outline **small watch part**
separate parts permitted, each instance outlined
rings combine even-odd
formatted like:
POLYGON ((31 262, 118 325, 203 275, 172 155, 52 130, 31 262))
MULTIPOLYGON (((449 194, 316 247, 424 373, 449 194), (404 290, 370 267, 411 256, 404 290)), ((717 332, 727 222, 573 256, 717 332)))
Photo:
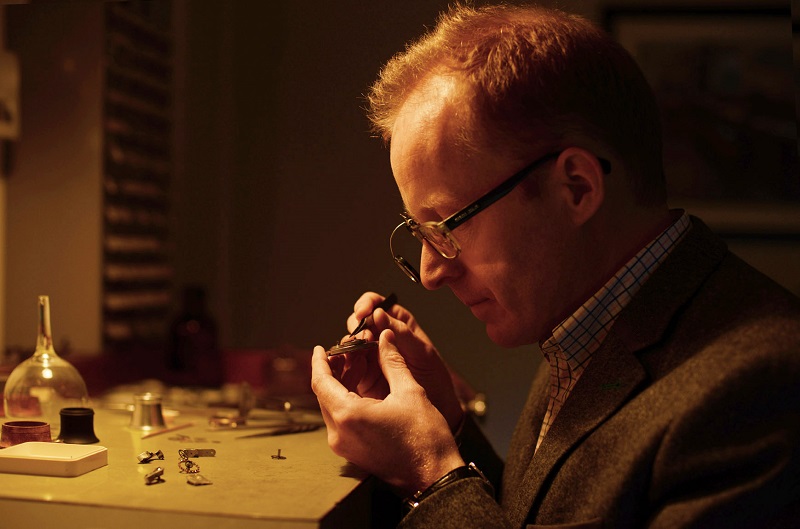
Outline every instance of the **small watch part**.
POLYGON ((281 455, 281 449, 278 449, 277 454, 271 456, 272 459, 276 459, 281 460, 286 459, 286 457, 281 455))
POLYGON ((214 483, 209 479, 197 473, 187 475, 187 483, 195 486, 210 485, 214 483))
POLYGON ((216 453, 216 449, 204 449, 191 448, 187 449, 179 449, 178 451, 180 459, 184 459, 202 457, 213 457, 216 453))
POLYGON ((138 455, 137 458, 140 464, 148 463, 155 459, 162 460, 166 459, 165 458, 163 453, 160 449, 156 452, 145 451, 138 455))
POLYGON ((145 481, 146 485, 151 485, 159 483, 166 481, 163 479, 164 469, 161 467, 157 467, 156 469, 149 473, 144 476, 145 481))
POLYGON ((200 466, 188 459, 182 459, 178 462, 178 466, 181 473, 195 474, 200 472, 200 466))
POLYGON ((356 339, 354 338, 334 345, 326 352, 329 357, 348 353, 364 351, 365 352, 377 350, 378 341, 370 341, 362 339, 356 339))

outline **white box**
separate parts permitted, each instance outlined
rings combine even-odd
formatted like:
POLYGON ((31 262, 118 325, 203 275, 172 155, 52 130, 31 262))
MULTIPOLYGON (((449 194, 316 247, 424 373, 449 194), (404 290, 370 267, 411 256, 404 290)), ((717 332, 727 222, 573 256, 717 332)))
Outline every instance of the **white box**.
POLYGON ((75 477, 106 465, 108 461, 107 447, 57 443, 53 442, 26 442, 0 450, 0 472, 11 473, 66 477, 75 477))

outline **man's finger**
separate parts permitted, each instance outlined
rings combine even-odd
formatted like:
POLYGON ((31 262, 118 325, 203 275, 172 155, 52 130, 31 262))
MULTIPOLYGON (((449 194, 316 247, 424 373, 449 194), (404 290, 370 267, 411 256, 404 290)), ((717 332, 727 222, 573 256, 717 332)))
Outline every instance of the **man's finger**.
POLYGON ((343 398, 347 395, 348 391, 333 375, 330 367, 325 349, 321 346, 315 346, 311 363, 312 370, 311 379, 311 386, 321 405, 325 402, 338 398, 343 398))
POLYGON ((414 379, 407 365, 405 360, 398 350, 395 342, 396 336, 392 330, 388 329, 382 332, 379 339, 379 354, 381 369, 388 383, 390 392, 393 393, 418 388, 419 386, 414 379))

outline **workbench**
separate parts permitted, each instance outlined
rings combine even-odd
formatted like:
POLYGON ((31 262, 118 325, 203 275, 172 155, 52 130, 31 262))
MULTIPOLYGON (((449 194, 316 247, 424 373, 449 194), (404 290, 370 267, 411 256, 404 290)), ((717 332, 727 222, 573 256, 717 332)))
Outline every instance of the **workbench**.
POLYGON ((375 483, 365 473, 333 454, 327 444, 325 427, 309 432, 251 438, 239 438, 259 430, 211 430, 208 423, 211 410, 180 412, 168 420, 168 426, 193 425, 143 439, 143 432, 130 429, 130 411, 95 409, 95 432, 100 441, 97 445, 107 447, 108 465, 76 477, 58 477, 0 473, 0 526, 4 529, 174 529, 185 528, 198 529, 337 528, 364 528, 372 526, 370 501, 375 483), (187 474, 180 472, 178 450, 189 448, 215 449, 215 456, 192 459, 200 468, 199 474, 211 481, 210 485, 194 486, 187 483, 187 474), (160 466, 164 469, 163 481, 147 485, 145 476, 160 466), (165 459, 140 463, 137 456, 148 451, 154 453, 161 450, 165 459))

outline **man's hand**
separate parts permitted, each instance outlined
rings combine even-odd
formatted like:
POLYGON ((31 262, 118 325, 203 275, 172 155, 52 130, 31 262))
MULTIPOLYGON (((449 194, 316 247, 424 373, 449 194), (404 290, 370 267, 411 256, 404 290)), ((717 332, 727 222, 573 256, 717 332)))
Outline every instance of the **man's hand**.
POLYGON ((398 351, 399 339, 391 329, 380 333, 378 361, 388 392, 381 398, 366 397, 348 390, 333 374, 323 347, 316 346, 312 360, 312 388, 317 396, 327 428, 329 444, 334 452, 403 492, 409 494, 426 488, 447 472, 464 464, 447 421, 428 398, 425 390, 415 379, 403 355, 398 351))
MULTIPOLYGON (((387 312, 380 309, 373 311, 383 299, 379 294, 369 292, 362 295, 355 304, 353 313, 347 320, 348 329, 353 329, 363 317, 373 314, 373 325, 364 332, 364 338, 369 340, 374 339, 383 331, 388 329, 392 330, 396 338, 397 347, 413 377, 426 392, 428 398, 446 419, 451 431, 455 432, 463 422, 464 411, 454 389, 451 373, 429 338, 416 321, 413 315, 403 307, 396 304, 387 312)), ((356 355, 348 355, 347 361, 337 360, 333 367, 345 387, 362 396, 383 399, 388 393, 388 386, 379 366, 377 355, 356 355)))

